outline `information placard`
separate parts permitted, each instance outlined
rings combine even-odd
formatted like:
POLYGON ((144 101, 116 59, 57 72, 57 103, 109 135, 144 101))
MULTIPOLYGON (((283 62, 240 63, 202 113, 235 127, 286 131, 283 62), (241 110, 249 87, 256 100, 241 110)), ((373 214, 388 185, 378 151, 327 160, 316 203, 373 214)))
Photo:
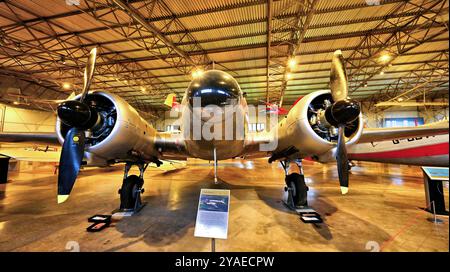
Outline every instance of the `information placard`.
POLYGON ((422 167, 423 170, 431 180, 435 180, 448 181, 449 179, 449 168, 441 167, 422 167))
POLYGON ((201 189, 196 222, 194 236, 199 237, 227 239, 228 228, 229 208, 230 192, 229 190, 211 189, 201 189))

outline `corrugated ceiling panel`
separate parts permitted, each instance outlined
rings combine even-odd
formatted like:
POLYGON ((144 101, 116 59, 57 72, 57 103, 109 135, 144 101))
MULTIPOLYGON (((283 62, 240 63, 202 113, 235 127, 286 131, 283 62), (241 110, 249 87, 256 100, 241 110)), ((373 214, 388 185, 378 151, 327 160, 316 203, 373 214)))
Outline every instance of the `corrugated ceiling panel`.
POLYGON ((255 6, 247 7, 212 13, 206 13, 199 15, 188 17, 180 18, 180 20, 184 26, 188 29, 193 28, 200 28, 207 27, 211 25, 220 24, 232 24, 241 21, 243 17, 248 20, 252 20, 260 18, 265 18, 265 5, 257 5, 255 6))
POLYGON ((192 12, 204 11, 212 9, 219 9, 225 7, 229 7, 234 6, 236 7, 242 4, 251 3, 249 4, 259 2, 254 0, 225 0, 203 1, 191 1, 167 0, 163 2, 165 2, 172 12, 178 15, 186 14, 192 12))

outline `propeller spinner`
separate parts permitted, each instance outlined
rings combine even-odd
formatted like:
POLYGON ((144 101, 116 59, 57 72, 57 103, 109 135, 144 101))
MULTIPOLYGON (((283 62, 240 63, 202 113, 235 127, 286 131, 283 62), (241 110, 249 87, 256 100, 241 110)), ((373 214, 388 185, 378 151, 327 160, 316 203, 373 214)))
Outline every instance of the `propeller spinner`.
POLYGON ((93 48, 90 52, 89 58, 84 73, 84 84, 82 93, 79 101, 75 100, 68 100, 63 102, 58 106, 57 111, 58 116, 62 122, 70 128, 65 137, 61 153, 59 165, 58 184, 58 195, 57 199, 58 203, 65 202, 68 198, 73 187, 79 172, 84 154, 85 142, 85 130, 90 128, 91 121, 97 116, 84 101, 86 97, 93 78, 97 49, 93 48))

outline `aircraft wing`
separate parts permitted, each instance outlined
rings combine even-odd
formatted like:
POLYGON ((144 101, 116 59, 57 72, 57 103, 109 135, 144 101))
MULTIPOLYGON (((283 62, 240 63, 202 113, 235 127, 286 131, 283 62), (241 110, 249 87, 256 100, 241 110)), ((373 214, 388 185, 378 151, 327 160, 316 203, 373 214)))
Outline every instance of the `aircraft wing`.
POLYGON ((377 142, 382 141, 397 139, 417 137, 430 136, 449 133, 449 123, 450 122, 446 121, 439 122, 415 127, 382 128, 366 128, 364 129, 361 137, 358 142, 359 143, 377 142))
POLYGON ((16 132, 0 132, 0 143, 3 142, 21 142, 36 143, 40 143, 52 145, 58 144, 59 146, 59 142, 56 133, 52 132, 48 133, 44 132, 42 133, 16 132))
POLYGON ((15 143, 11 145, 4 145, 0 146, 0 153, 9 157, 14 158, 18 160, 29 161, 52 162, 59 162, 60 151, 42 151, 46 148, 44 147, 40 150, 33 150, 33 148, 29 148, 28 143, 35 145, 36 144, 40 144, 50 146, 58 146, 60 145, 58 141, 56 133, 46 133, 10 132, 0 132, 0 143, 15 143))
POLYGON ((273 150, 270 148, 273 141, 272 133, 263 131, 265 132, 261 132, 251 133, 247 134, 245 140, 245 146, 242 157, 247 158, 259 158, 270 157, 270 152, 267 150, 273 150))
POLYGON ((34 150, 30 148, 20 147, 5 147, 1 146, 0 149, 0 154, 8 157, 13 158, 19 161, 25 161, 48 162, 59 162, 60 154, 60 150, 53 150, 49 151, 39 150, 34 150))
POLYGON ((159 154, 159 159, 168 160, 186 160, 188 157, 184 140, 183 135, 180 133, 158 132, 155 139, 155 147, 159 154))

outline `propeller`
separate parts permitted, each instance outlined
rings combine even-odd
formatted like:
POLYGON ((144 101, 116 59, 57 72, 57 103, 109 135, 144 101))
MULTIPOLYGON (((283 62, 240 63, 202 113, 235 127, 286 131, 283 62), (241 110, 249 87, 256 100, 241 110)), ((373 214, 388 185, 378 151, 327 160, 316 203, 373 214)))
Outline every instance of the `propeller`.
POLYGON ((338 128, 338 140, 336 148, 336 157, 339 180, 342 194, 348 193, 349 180, 348 157, 345 143, 346 139, 345 134, 345 128, 359 117, 361 111, 359 104, 355 101, 348 98, 348 84, 347 75, 345 69, 344 61, 341 50, 334 51, 332 62, 330 81, 330 85, 331 93, 334 103, 326 109, 325 116, 328 122, 332 125, 338 128))
POLYGON ((79 172, 84 154, 85 144, 85 131, 93 126, 99 117, 97 113, 92 111, 89 106, 84 102, 90 87, 94 73, 97 49, 93 48, 90 52, 89 58, 84 73, 84 83, 81 96, 79 101, 75 100, 68 100, 63 102, 58 106, 57 111, 58 116, 63 123, 70 127, 65 137, 62 149, 59 163, 58 186, 58 194, 57 199, 58 203, 62 203, 67 200, 73 187, 79 172))
POLYGON ((341 190, 342 194, 346 194, 348 191, 349 178, 348 167, 348 163, 347 165, 348 160, 346 148, 345 143, 345 134, 344 136, 345 129, 345 125, 340 125, 338 129, 338 141, 336 153, 337 166, 340 185, 341 190))

